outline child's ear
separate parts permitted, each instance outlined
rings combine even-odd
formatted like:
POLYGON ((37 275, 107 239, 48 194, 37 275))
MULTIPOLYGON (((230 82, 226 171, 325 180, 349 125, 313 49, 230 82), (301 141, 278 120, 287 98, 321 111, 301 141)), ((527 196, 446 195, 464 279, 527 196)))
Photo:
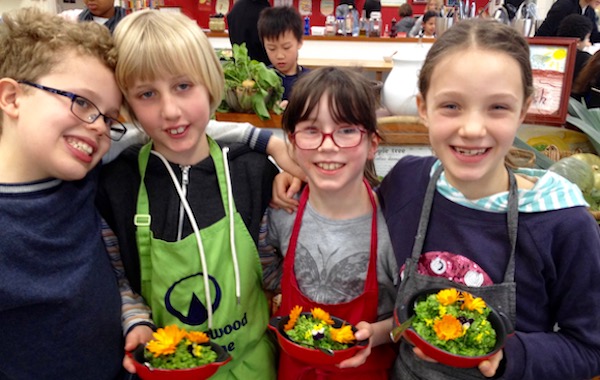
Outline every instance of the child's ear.
POLYGON ((19 113, 19 97, 22 96, 23 92, 18 83, 14 80, 10 78, 2 78, 0 81, 0 108, 4 114, 12 118, 17 118, 19 113))
POLYGON ((427 111, 427 107, 425 99, 421 93, 419 93, 416 98, 418 112, 421 119, 422 119, 425 126, 428 127, 427 111))
POLYGON ((381 138, 374 133, 372 133, 370 137, 368 153, 367 159, 374 160, 381 138))
POLYGON ((520 120, 520 124, 522 124, 523 123, 531 104, 533 100, 533 96, 530 96, 524 103, 524 105, 521 111, 520 120))

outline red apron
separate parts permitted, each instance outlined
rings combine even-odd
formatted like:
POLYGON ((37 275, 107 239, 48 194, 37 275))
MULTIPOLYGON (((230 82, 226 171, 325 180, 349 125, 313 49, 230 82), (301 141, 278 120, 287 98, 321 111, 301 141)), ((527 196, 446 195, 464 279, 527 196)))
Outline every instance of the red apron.
MULTIPOLYGON (((306 311, 314 307, 319 307, 336 317, 341 318, 354 325, 361 321, 372 323, 377 321, 378 292, 377 271, 377 208, 372 191, 368 183, 364 180, 373 209, 371 228, 371 240, 369 264, 363 293, 351 301, 337 304, 322 304, 312 301, 302 293, 298 286, 295 275, 294 268, 296 247, 304 211, 309 193, 307 185, 301 196, 297 213, 284 264, 283 274, 281 282, 282 300, 277 315, 287 315, 295 305, 301 305, 306 311)), ((283 380, 365 380, 387 380, 389 376, 389 371, 395 359, 396 355, 390 343, 373 348, 365 363, 359 367, 342 369, 335 366, 316 366, 295 360, 287 355, 284 351, 280 352, 278 379, 283 380)))

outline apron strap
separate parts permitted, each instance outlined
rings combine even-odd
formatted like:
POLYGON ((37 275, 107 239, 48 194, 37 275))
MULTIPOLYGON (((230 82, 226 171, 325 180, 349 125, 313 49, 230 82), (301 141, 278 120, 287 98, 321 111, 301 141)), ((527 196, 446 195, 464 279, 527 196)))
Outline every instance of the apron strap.
POLYGON ((151 277, 152 271, 151 248, 151 231, 150 233, 151 217, 149 211, 149 204, 146 186, 145 185, 145 174, 150 153, 152 146, 151 140, 141 148, 138 155, 138 164, 140 175, 140 186, 138 192, 137 209, 134 218, 134 223, 136 227, 136 239, 140 263, 141 289, 143 297, 150 302, 151 298, 151 277))
MULTIPOLYGON (((151 220, 147 190, 145 184, 145 175, 150 154, 154 153, 164 164, 171 177, 194 230, 203 267, 205 288, 208 310, 208 327, 212 329, 212 311, 210 299, 208 279, 206 269, 207 268, 201 236, 192 212, 186 199, 182 196, 182 192, 168 161, 157 152, 152 152, 152 140, 141 148, 138 157, 138 163, 141 180, 138 195, 136 214, 134 220, 136 227, 136 238, 140 260, 141 282, 142 294, 145 299, 150 300, 151 294, 152 263, 151 256, 151 232, 150 228, 151 220)), ((226 157, 221 151, 217 143, 207 136, 211 156, 214 164, 226 218, 230 219, 232 226, 235 207, 231 190, 231 183, 229 173, 223 161, 226 157)), ((236 283, 236 294, 239 304, 241 291, 239 270, 236 257, 233 229, 230 230, 230 239, 232 243, 232 253, 236 283)))
MULTIPOLYGON (((417 272, 417 264, 423 249, 436 188, 437 182, 443 171, 443 166, 439 165, 432 175, 427 186, 417 231, 410 261, 413 265, 407 265, 406 270, 413 272, 417 272)), ((512 170, 507 167, 509 179, 509 187, 507 207, 507 228, 511 250, 507 266, 504 277, 504 282, 514 282, 515 272, 515 260, 518 224, 518 188, 515 176, 512 170)))

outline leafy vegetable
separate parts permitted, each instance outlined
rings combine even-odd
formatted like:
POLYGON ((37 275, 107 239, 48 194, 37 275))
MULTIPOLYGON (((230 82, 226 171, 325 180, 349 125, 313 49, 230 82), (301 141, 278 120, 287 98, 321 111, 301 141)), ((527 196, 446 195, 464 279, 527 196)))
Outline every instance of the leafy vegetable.
POLYGON ((600 157, 596 155, 588 153, 580 153, 561 159, 550 167, 549 170, 561 175, 577 185, 582 192, 586 200, 590 205, 590 210, 595 211, 600 210, 600 157))
POLYGON ((224 61, 223 68, 225 79, 225 95, 218 109, 219 112, 255 112, 262 120, 270 119, 269 110, 276 114, 281 114, 283 110, 279 105, 284 91, 281 78, 277 74, 274 69, 269 69, 264 63, 249 59, 247 48, 244 43, 240 45, 233 44, 233 57, 224 61))
POLYGON ((437 347, 454 354, 466 356, 480 356, 491 352, 496 343, 496 333, 487 317, 491 311, 482 299, 474 297, 469 293, 450 288, 441 290, 437 293, 432 293, 415 304, 415 318, 412 323, 414 330, 426 341, 437 347))
POLYGON ((600 154, 600 108, 596 108, 588 109, 585 104, 573 98, 569 98, 569 112, 566 121, 578 128, 587 135, 595 150, 600 154))

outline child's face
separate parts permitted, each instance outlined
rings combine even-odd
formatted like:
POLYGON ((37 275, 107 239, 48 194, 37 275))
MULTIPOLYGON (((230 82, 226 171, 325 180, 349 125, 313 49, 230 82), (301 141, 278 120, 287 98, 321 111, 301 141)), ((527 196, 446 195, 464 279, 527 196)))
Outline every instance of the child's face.
POLYGON ((297 40, 291 31, 286 31, 284 34, 275 39, 264 39, 263 43, 270 61, 275 68, 285 75, 295 75, 297 72, 297 68, 298 52, 302 45, 302 42, 297 40))
POLYGON ((466 196, 472 199, 490 195, 507 189, 506 172, 504 165, 504 157, 512 145, 517 130, 523 121, 529 105, 529 99, 525 100, 520 67, 516 60, 501 52, 471 48, 455 52, 440 60, 432 72, 429 89, 425 100, 420 94, 417 101, 420 115, 429 129, 430 142, 435 153, 443 163, 448 181, 466 196))
MULTIPOLYGON (((320 147, 313 149, 299 149, 296 143, 292 144, 292 156, 307 175, 309 184, 313 188, 330 192, 339 192, 362 183, 364 168, 367 159, 373 159, 378 145, 378 139, 374 136, 370 137, 365 133, 360 133, 360 141, 357 146, 348 148, 339 148, 333 141, 331 136, 325 137, 320 147)), ((317 108, 312 111, 308 120, 303 121, 296 125, 295 133, 304 133, 301 131, 312 131, 312 135, 320 133, 336 133, 343 137, 348 135, 357 128, 364 130, 361 125, 338 124, 333 120, 328 109, 328 101, 325 94, 321 99, 317 108)))
POLYGON ((427 36, 434 36, 436 31, 436 17, 431 17, 427 22, 423 23, 423 27, 424 35, 427 36))
MULTIPOLYGON (((23 84, 17 87, 16 109, 5 109, 5 122, 1 142, 2 149, 7 149, 12 153, 11 164, 15 169, 14 173, 21 176, 15 181, 32 181, 51 177, 66 180, 77 180, 83 178, 101 159, 110 147, 109 130, 102 116, 91 124, 82 121, 71 112, 72 100, 68 97, 23 84)), ((95 58, 71 53, 65 55, 62 64, 56 66, 53 72, 36 80, 36 84, 63 91, 70 92, 85 98, 95 105, 101 113, 114 118, 118 118, 122 97, 112 71, 95 58)))
POLYGON ((578 50, 582 50, 586 48, 587 47, 591 46, 590 40, 591 34, 592 33, 588 33, 583 40, 579 41, 577 45, 578 50))
POLYGON ((115 11, 114 6, 114 0, 83 0, 86 6, 94 16, 110 18, 114 16, 115 11))
POLYGON ((151 81, 134 81, 132 86, 127 89, 126 97, 135 114, 145 131, 152 139, 154 143, 154 149, 166 157, 169 161, 185 165, 195 164, 208 155, 208 147, 206 140, 205 129, 210 117, 210 99, 208 89, 203 85, 194 84, 190 78, 183 76, 168 76, 151 81))

